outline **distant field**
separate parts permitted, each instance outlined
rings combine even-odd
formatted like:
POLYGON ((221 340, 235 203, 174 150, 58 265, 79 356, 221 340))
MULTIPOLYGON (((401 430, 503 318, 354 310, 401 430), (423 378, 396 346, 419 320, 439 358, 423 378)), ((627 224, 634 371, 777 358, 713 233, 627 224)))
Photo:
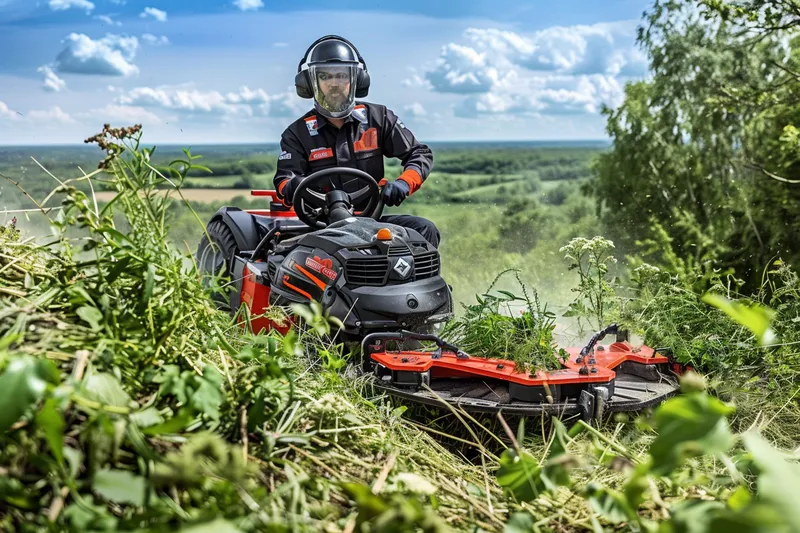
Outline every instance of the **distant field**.
MULTIPOLYGON (((246 182, 241 175, 210 175, 206 177, 189 177, 185 180, 185 184, 195 187, 210 188, 235 188, 237 183, 246 182)), ((249 177, 251 184, 260 188, 271 187, 274 173, 262 173, 260 174, 253 174, 249 177)))
MULTIPOLYGON (((576 236, 593 237, 601 226, 588 199, 582 197, 579 186, 590 174, 590 160, 603 149, 589 146, 493 145, 436 146, 434 169, 422 189, 400 207, 388 208, 384 214, 414 214, 428 218, 436 224, 441 234, 442 273, 453 288, 456 303, 474 303, 474 295, 486 289, 500 272, 508 268, 519 268, 523 280, 538 291, 551 310, 560 310, 573 296, 570 290, 576 280, 573 272, 565 272, 565 262, 559 248, 576 236)), ((221 205, 237 205, 243 209, 266 208, 269 199, 250 196, 249 188, 271 188, 278 149, 253 146, 205 147, 191 151, 204 157, 198 162, 213 169, 213 174, 197 171, 188 176, 181 193, 192 204, 193 214, 177 200, 170 210, 169 235, 181 249, 194 250, 202 234, 204 224, 221 205)), ((58 183, 30 159, 34 157, 49 171, 62 179, 74 178, 97 167, 98 152, 81 147, 0 147, 0 177, 0 199, 0 221, 9 216, 4 210, 35 208, 30 199, 8 180, 17 181, 39 203, 47 196, 58 183)), ((152 164, 160 165, 183 156, 178 149, 160 148, 152 164)), ((385 175, 392 180, 402 171, 398 160, 387 158, 385 175)), ((35 212, 19 218, 20 226, 32 231, 38 220, 35 212)), ((506 276, 497 287, 517 293, 519 289, 512 277, 506 276)), ((97 191, 98 201, 113 199, 114 191, 97 191)), ((57 195, 48 200, 47 206, 57 206, 61 199, 57 195)), ((89 194, 88 184, 80 181, 77 186, 89 194)), ((171 191, 170 198, 179 199, 177 192, 171 191)), ((40 233, 47 234, 49 230, 43 226, 40 233)))
MULTIPOLYGON (((196 188, 192 189, 182 189, 182 193, 184 198, 191 202, 205 203, 209 203, 221 201, 230 201, 237 197, 251 198, 250 191, 245 189, 201 188, 196 188)), ((95 193, 99 201, 110 201, 116 194, 116 192, 110 191, 103 191, 95 193)), ((169 195, 174 198, 180 198, 177 191, 171 190, 169 195)), ((267 200, 265 198, 265 206, 267 200)))

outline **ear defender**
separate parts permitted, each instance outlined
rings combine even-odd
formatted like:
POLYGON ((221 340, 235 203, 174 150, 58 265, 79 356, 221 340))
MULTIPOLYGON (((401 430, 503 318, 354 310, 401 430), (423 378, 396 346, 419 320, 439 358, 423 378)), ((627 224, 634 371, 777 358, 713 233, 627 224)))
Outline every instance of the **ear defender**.
POLYGON ((370 76, 365 62, 357 48, 347 40, 337 35, 327 35, 313 42, 306 51, 297 68, 297 72, 295 76, 295 86, 297 95, 302 98, 307 99, 313 99, 313 93, 312 85, 308 71, 302 69, 303 64, 307 61, 309 55, 316 45, 327 40, 338 40, 345 43, 350 46, 355 53, 362 66, 357 72, 356 87, 355 97, 360 98, 367 97, 370 86, 370 76))

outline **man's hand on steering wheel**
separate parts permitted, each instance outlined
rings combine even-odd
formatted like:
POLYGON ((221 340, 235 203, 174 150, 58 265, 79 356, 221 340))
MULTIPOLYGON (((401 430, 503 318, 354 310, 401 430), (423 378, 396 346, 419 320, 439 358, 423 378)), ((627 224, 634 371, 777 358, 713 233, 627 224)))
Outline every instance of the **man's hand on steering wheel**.
POLYGON ((304 178, 301 176, 294 176, 286 180, 278 187, 278 193, 282 198, 283 203, 287 206, 292 206, 294 194, 297 188, 304 178))

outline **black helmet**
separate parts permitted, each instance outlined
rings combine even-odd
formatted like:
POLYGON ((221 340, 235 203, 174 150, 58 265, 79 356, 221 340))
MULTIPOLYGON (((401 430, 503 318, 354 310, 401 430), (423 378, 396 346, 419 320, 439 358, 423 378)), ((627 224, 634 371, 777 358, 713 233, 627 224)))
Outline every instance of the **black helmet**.
POLYGON ((355 46, 345 39, 335 35, 328 35, 317 40, 308 49, 299 64, 295 80, 297 94, 303 98, 314 98, 317 111, 328 118, 343 118, 351 113, 355 105, 355 97, 361 98, 368 94, 370 80, 366 65, 355 46), (306 69, 301 68, 305 62, 306 69))

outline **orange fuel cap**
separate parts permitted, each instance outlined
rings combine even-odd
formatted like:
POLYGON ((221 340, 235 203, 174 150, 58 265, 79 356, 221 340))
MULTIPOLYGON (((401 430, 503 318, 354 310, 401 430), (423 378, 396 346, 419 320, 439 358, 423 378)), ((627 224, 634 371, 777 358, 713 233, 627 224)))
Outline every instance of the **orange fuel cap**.
POLYGON ((390 240, 392 239, 392 235, 389 229, 387 228, 381 228, 377 233, 377 239, 380 240, 390 240))

